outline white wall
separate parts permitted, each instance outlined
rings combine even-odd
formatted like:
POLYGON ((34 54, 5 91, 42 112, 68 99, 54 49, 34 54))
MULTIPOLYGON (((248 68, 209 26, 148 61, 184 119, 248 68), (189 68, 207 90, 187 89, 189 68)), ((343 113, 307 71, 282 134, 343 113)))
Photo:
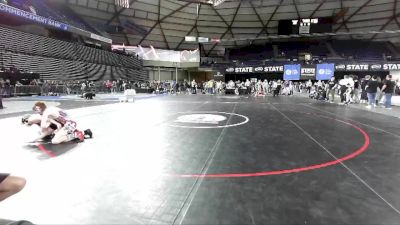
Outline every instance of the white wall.
MULTIPOLYGON (((176 73, 175 69, 169 68, 161 68, 160 70, 160 74, 159 76, 158 69, 159 68, 151 68, 149 71, 149 80, 175 80, 176 78, 176 73)), ((178 81, 188 80, 188 73, 186 70, 182 70, 178 69, 178 81)))

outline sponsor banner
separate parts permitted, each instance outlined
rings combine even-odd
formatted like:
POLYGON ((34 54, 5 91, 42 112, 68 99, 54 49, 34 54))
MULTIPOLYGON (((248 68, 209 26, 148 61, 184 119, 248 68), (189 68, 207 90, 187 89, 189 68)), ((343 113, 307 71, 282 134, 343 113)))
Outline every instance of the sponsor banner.
POLYGON ((301 70, 301 80, 315 80, 316 73, 316 69, 315 65, 302 65, 301 70))
POLYGON ((225 72, 230 73, 234 73, 235 72, 235 68, 231 67, 227 68, 226 68, 225 72))
POLYGON ((254 71, 254 67, 236 67, 234 70, 235 73, 253 73, 254 71))
POLYGON ((346 69, 346 65, 344 64, 336 64, 335 66, 335 70, 338 71, 345 71, 346 69))
POLYGON ((223 74, 219 71, 218 71, 214 73, 214 80, 217 81, 225 81, 225 75, 223 74))
MULTIPOLYGON (((317 64, 317 68, 315 68, 315 65, 302 65, 302 67, 308 71, 299 71, 302 72, 306 72, 304 76, 308 73, 311 73, 307 76, 313 76, 311 68, 314 68, 314 74, 318 80, 325 80, 330 79, 327 77, 334 75, 334 71, 350 71, 348 72, 357 71, 400 71, 400 63, 395 62, 389 63, 339 63, 335 64, 333 63, 329 63, 317 64), (321 76, 321 79, 318 79, 318 76, 321 76), (321 73, 318 72, 322 69, 321 73)), ((232 67, 226 68, 225 72, 228 73, 279 73, 284 72, 284 66, 280 65, 269 65, 265 66, 254 66, 232 67)))
POLYGON ((280 66, 265 66, 264 68, 264 72, 270 73, 283 72, 284 70, 284 66, 282 65, 278 65, 280 66))
POLYGON ((97 40, 110 44, 112 44, 112 40, 108 38, 104 37, 91 33, 90 36, 91 38, 97 40))
POLYGON ((300 64, 294 64, 292 65, 284 65, 284 80, 300 80, 300 73, 301 68, 300 64))
POLYGON ((30 20, 34 22, 38 23, 57 28, 63 30, 68 30, 68 25, 51 19, 47 18, 28 12, 6 5, 2 3, 0 3, 0 12, 2 12, 30 20))
MULTIPOLYGON (((116 49, 121 50, 125 49, 125 52, 138 54, 140 59, 151 61, 167 62, 178 63, 200 63, 200 52, 198 49, 194 50, 189 50, 177 51, 169 50, 157 49, 152 46, 148 48, 139 46, 112 45, 111 47, 114 51, 116 49)), ((178 64, 174 64, 173 66, 178 66, 178 64)))
POLYGON ((225 72, 228 73, 282 73, 284 70, 284 66, 280 65, 276 66, 261 66, 251 67, 253 66, 245 67, 232 67, 226 68, 225 72))
POLYGON ((382 63, 384 64, 377 63, 373 63, 375 64, 370 64, 370 70, 373 71, 396 71, 400 70, 400 63, 382 63))
POLYGON ((370 70, 375 71, 381 71, 382 69, 382 64, 371 64, 370 66, 370 70))
POLYGON ((198 37, 198 39, 197 39, 199 43, 205 43, 209 42, 209 38, 205 37, 198 37))
POLYGON ((386 63, 382 65, 382 69, 386 71, 396 71, 400 70, 400 63, 386 63))
POLYGON ((369 71, 369 67, 370 68, 368 63, 362 63, 360 64, 338 64, 335 66, 335 70, 338 71, 369 71))
POLYGON ((359 63, 357 64, 336 64, 335 69, 337 71, 396 71, 400 70, 400 63, 359 63))
POLYGON ((334 76, 335 65, 333 64, 317 64, 316 75, 316 80, 328 80, 332 77, 334 76))
POLYGON ((185 41, 188 42, 196 42, 196 37, 192 36, 185 36, 185 41))

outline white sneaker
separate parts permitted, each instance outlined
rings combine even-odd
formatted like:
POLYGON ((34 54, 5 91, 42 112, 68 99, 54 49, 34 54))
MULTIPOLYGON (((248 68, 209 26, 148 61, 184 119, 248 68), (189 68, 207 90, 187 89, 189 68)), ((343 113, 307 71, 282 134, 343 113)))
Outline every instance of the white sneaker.
POLYGON ((392 110, 392 108, 385 108, 388 110, 392 110))
POLYGON ((369 105, 365 107, 368 109, 372 109, 372 107, 373 106, 369 105))

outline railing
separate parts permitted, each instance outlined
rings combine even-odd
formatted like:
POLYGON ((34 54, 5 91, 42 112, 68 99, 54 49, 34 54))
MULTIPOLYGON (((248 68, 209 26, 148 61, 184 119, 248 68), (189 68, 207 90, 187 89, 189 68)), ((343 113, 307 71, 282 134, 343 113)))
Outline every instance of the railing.
MULTIPOLYGON (((0 95, 4 98, 16 96, 42 95, 68 95, 70 94, 79 95, 83 93, 82 86, 81 84, 70 84, 66 85, 48 84, 44 84, 42 85, 25 85, 15 86, 11 85, 11 86, 7 85, 7 86, 0 87, 0 95)), ((112 89, 109 89, 103 85, 94 85, 96 86, 86 88, 85 91, 91 91, 97 93, 109 93, 112 89)), ((123 87, 113 88, 114 91, 118 92, 122 92, 123 87)))

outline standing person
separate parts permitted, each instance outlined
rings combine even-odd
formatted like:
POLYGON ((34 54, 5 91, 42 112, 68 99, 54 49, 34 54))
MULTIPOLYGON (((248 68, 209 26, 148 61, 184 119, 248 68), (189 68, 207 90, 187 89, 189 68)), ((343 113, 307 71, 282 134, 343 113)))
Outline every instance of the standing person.
POLYGON ((26 181, 24 178, 8 175, 10 174, 0 173, 0 202, 17 193, 21 191, 24 187, 26 183, 26 181))
POLYGON ((84 95, 87 85, 86 86, 86 81, 84 81, 85 82, 82 82, 81 87, 81 91, 82 97, 84 95))
POLYGON ((0 78, 0 109, 1 109, 5 108, 3 106, 2 100, 4 90, 5 92, 4 87, 4 82, 2 78, 0 78))
POLYGON ((274 81, 273 85, 274 89, 273 94, 274 98, 276 96, 279 96, 281 90, 282 84, 281 86, 281 82, 279 79, 278 81, 274 81))
POLYGON ((366 88, 368 99, 368 106, 366 106, 366 108, 371 109, 373 105, 375 107, 376 105, 376 101, 375 103, 376 98, 376 94, 378 90, 379 86, 379 84, 377 80, 377 76, 375 74, 366 86, 366 88))
POLYGON ((383 86, 383 83, 380 77, 378 76, 377 75, 378 88, 376 96, 376 105, 377 107, 380 103, 384 95, 385 94, 381 91, 383 86))
POLYGON ((367 103, 368 99, 367 94, 366 87, 371 77, 370 75, 366 75, 364 79, 361 82, 361 103, 367 103))
POLYGON ((112 81, 112 93, 116 93, 117 91, 117 82, 116 81, 112 81))
POLYGON ((310 80, 308 80, 306 84, 307 92, 310 94, 311 93, 312 81, 310 80))
POLYGON ((267 79, 264 79, 264 81, 262 85, 264 93, 265 94, 267 94, 269 91, 269 83, 267 79))
POLYGON ((196 94, 197 92, 197 84, 195 80, 194 80, 191 82, 192 94, 196 94))
POLYGON ((357 75, 353 75, 354 86, 353 95, 353 100, 355 103, 359 103, 360 99, 359 94, 360 84, 359 79, 357 75))
POLYGON ((0 86, 0 109, 1 109, 5 108, 3 107, 2 98, 2 90, 0 86))
POLYGON ((346 85, 346 94, 345 98, 346 98, 345 104, 348 105, 350 103, 352 103, 353 99, 352 94, 353 96, 354 88, 354 81, 352 76, 350 76, 347 78, 346 85))
POLYGON ((112 92, 112 82, 109 80, 108 79, 105 85, 109 94, 110 93, 112 92))
POLYGON ((289 95, 293 95, 294 93, 294 85, 292 81, 289 81, 289 95))
POLYGON ((273 80, 272 83, 271 87, 272 87, 273 96, 275 97, 277 94, 276 89, 277 91, 277 87, 278 85, 276 80, 273 80))
POLYGON ((332 103, 334 103, 336 89, 337 87, 337 83, 335 79, 335 77, 331 77, 331 78, 328 82, 328 86, 327 84, 328 90, 328 100, 332 103))
POLYGON ((251 83, 249 79, 246 79, 245 85, 247 92, 246 90, 246 94, 250 94, 251 92, 251 83))
POLYGON ((339 104, 340 104, 344 105, 346 100, 347 85, 348 75, 345 75, 344 78, 339 81, 340 89, 339 88, 340 95, 340 99, 341 99, 339 104))
POLYGON ((386 78, 383 83, 382 92, 384 93, 385 97, 385 108, 387 109, 391 109, 391 99, 394 92, 395 84, 392 80, 392 75, 387 75, 386 78))

